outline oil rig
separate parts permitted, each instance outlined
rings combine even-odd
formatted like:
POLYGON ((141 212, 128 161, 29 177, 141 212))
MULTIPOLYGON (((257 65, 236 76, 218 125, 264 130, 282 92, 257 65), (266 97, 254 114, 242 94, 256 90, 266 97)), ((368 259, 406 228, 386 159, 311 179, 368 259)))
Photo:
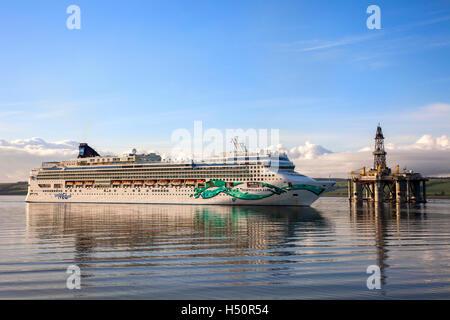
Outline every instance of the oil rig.
POLYGON ((348 196, 349 200, 358 202, 365 201, 377 203, 387 202, 406 203, 426 203, 426 182, 428 179, 424 178, 420 173, 416 173, 411 170, 404 169, 401 173, 398 164, 394 172, 386 165, 386 152, 384 146, 384 136, 380 124, 378 124, 375 139, 375 148, 373 152, 374 158, 374 167, 368 171, 364 166, 360 172, 350 171, 350 178, 347 179, 348 185, 348 196))

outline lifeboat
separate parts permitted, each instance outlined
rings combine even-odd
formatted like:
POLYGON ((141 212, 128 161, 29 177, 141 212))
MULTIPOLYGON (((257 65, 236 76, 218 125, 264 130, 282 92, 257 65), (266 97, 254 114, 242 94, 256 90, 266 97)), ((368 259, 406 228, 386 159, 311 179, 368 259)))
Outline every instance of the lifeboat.
POLYGON ((82 185, 85 183, 82 181, 78 181, 74 184, 78 185, 82 185))
POLYGON ((136 180, 132 182, 136 185, 141 185, 145 182, 141 180, 136 180))
POLYGON ((86 183, 85 184, 89 186, 92 186, 94 183, 94 181, 86 181, 86 183))
POLYGON ((67 180, 66 185, 71 186, 75 184, 76 183, 72 181, 68 181, 67 180))
POLYGON ((167 180, 159 180, 158 183, 160 185, 166 185, 170 182, 167 180))
POLYGON ((199 184, 205 184, 206 182, 206 180, 202 179, 201 179, 197 181, 199 184))
POLYGON ((115 185, 120 185, 121 183, 121 181, 115 180, 117 181, 112 181, 112 184, 115 185))
POLYGON ((186 185, 195 185, 196 181, 197 180, 186 180, 186 185))
POLYGON ((123 181, 123 184, 127 185, 131 185, 132 183, 132 181, 123 181))
POLYGON ((145 183, 147 185, 154 185, 156 182, 156 180, 146 180, 145 183))
POLYGON ((181 185, 183 181, 179 179, 175 180, 173 180, 171 181, 172 185, 181 185))

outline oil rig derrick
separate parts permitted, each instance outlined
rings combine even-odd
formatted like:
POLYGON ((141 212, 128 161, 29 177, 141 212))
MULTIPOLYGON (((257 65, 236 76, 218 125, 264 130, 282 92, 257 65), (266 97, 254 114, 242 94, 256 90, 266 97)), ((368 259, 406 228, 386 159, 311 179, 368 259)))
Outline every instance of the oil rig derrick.
POLYGON ((375 138, 375 147, 373 152, 374 160, 374 167, 368 170, 364 166, 361 171, 352 171, 348 180, 348 198, 352 201, 364 201, 380 203, 381 202, 390 201, 399 203, 410 202, 426 202, 426 181, 429 181, 419 173, 405 169, 401 173, 398 165, 393 173, 387 165, 386 158, 386 152, 384 146, 384 137, 380 123, 377 127, 375 138))

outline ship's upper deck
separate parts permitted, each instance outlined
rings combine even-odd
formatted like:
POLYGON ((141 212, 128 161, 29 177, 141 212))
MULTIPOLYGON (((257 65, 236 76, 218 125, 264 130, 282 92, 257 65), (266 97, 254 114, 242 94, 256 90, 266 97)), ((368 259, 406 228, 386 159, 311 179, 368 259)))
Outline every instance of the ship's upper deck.
POLYGON ((78 158, 56 162, 43 162, 41 168, 36 170, 45 172, 52 171, 59 171, 110 170, 118 170, 138 168, 148 168, 157 169, 172 168, 176 167, 181 168, 219 167, 260 165, 270 170, 279 170, 289 172, 293 172, 295 168, 294 164, 290 161, 286 153, 271 152, 267 151, 261 152, 249 152, 245 149, 232 151, 218 156, 214 156, 206 158, 177 160, 169 159, 164 159, 159 155, 155 153, 143 154, 137 154, 135 149, 132 153, 119 156, 101 156, 93 149, 83 142, 80 146, 78 158))
POLYGON ((259 164, 267 166, 294 167, 293 163, 291 162, 286 154, 266 153, 268 154, 237 154, 219 157, 213 157, 204 159, 192 160, 182 160, 180 161, 167 159, 162 160, 160 156, 152 153, 153 154, 141 154, 143 155, 132 154, 121 156, 111 156, 82 158, 65 160, 58 162, 43 162, 41 169, 72 168, 76 167, 91 168, 109 167, 113 166, 118 167, 133 165, 164 166, 196 166, 219 165, 259 164))

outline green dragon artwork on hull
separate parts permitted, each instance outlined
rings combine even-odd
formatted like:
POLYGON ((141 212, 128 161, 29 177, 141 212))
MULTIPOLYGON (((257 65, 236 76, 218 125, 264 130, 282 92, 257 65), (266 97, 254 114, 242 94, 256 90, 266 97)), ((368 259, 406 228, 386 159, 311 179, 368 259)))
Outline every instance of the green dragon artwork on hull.
POLYGON ((260 195, 258 194, 250 194, 247 192, 243 192, 238 189, 234 189, 234 187, 242 184, 242 182, 232 183, 227 184, 224 180, 212 180, 207 182, 204 187, 198 187, 194 189, 195 193, 191 195, 191 197, 207 199, 213 198, 221 193, 231 196, 233 201, 237 199, 248 200, 257 200, 269 197, 275 195, 280 195, 288 191, 297 190, 306 190, 312 192, 318 196, 325 191, 325 188, 306 184, 295 184, 286 186, 281 188, 267 183, 263 183, 260 185, 264 188, 268 188, 269 193, 260 195), (210 189, 215 188, 217 189, 210 189))

